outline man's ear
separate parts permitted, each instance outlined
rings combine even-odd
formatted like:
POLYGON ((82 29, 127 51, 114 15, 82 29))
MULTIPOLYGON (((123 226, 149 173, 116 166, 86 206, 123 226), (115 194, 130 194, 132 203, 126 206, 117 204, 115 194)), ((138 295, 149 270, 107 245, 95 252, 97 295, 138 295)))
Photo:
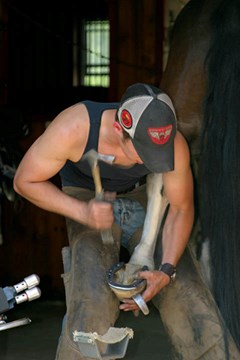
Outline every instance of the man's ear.
POLYGON ((113 124, 113 126, 117 134, 121 135, 123 132, 122 126, 118 123, 120 122, 115 121, 113 124))

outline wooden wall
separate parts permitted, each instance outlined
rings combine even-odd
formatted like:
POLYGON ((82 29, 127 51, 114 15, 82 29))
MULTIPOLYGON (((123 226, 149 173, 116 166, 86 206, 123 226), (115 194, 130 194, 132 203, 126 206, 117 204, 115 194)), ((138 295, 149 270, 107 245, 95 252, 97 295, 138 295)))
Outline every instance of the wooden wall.
POLYGON ((146 82, 155 85, 159 85, 162 72, 163 60, 163 1, 155 0, 111 0, 110 5, 111 37, 111 72, 110 99, 119 99, 127 86, 135 82, 146 82))
MULTIPOLYGON (((62 216, 45 211, 37 207, 18 195, 14 201, 8 201, 6 197, 2 197, 2 226, 3 242, 0 246, 0 287, 15 284, 19 282, 25 277, 34 273, 40 276, 41 281, 40 286, 42 293, 42 298, 51 298, 56 299, 64 297, 64 290, 61 276, 63 269, 61 258, 61 248, 68 245, 66 230, 65 220, 62 216)), ((30 133, 18 143, 23 154, 34 141, 45 129, 45 118, 34 118, 30 126, 30 133)), ((57 176, 51 180, 58 186, 60 186, 60 180, 57 176)))
POLYGON ((6 6, 6 2, 1 0, 0 3, 0 55, 1 53, 0 60, 0 105, 6 103, 7 99, 7 84, 8 62, 8 35, 7 30, 8 14, 6 6))

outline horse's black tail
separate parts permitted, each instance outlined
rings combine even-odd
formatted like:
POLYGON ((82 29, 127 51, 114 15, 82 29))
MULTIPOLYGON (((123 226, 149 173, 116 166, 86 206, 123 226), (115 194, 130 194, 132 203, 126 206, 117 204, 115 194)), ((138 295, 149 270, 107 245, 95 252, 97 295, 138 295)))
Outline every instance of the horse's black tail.
POLYGON ((208 238, 210 243, 211 273, 215 297, 226 324, 240 350, 240 0, 223 0, 212 18, 213 36, 211 48, 207 57, 208 81, 208 89, 206 95, 202 142, 200 174, 200 189, 201 219, 204 238, 208 238))

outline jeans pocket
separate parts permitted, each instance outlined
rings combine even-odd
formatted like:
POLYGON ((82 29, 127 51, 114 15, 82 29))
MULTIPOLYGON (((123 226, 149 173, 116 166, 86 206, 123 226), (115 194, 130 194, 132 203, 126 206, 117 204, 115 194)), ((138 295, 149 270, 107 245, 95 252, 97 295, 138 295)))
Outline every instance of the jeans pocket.
POLYGON ((137 229, 143 225, 145 218, 145 210, 138 201, 124 198, 118 198, 113 202, 113 207, 115 222, 120 226, 122 230, 121 245, 126 247, 129 240, 133 234, 137 229))

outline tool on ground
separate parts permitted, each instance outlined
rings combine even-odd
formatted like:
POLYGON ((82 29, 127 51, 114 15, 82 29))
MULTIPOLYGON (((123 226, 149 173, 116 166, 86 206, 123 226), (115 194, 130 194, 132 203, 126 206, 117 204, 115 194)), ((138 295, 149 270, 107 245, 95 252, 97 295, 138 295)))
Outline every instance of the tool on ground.
POLYGON ((9 286, 2 288, 0 286, 0 331, 5 330, 30 323, 32 321, 28 318, 24 318, 14 321, 7 323, 7 317, 4 313, 11 309, 16 305, 28 301, 33 301, 41 296, 41 290, 36 286, 40 283, 40 279, 37 275, 33 274, 23 279, 23 281, 13 286, 9 286))
POLYGON ((110 327, 104 335, 100 335, 95 332, 93 333, 78 332, 76 331, 73 333, 74 341, 78 344, 80 352, 84 356, 96 359, 104 360, 108 360, 122 358, 124 357, 128 346, 129 339, 133 338, 133 330, 129 328, 118 328, 110 327))
MULTIPOLYGON (((95 189, 96 199, 100 201, 104 201, 104 191, 102 187, 100 172, 98 161, 103 161, 111 165, 112 165, 113 161, 114 161, 115 157, 111 155, 106 155, 98 153, 96 150, 92 149, 83 155, 82 160, 87 160, 90 166, 95 186, 95 189)), ((103 243, 106 244, 113 244, 114 242, 111 229, 107 229, 105 230, 101 230, 101 234, 103 243)))

